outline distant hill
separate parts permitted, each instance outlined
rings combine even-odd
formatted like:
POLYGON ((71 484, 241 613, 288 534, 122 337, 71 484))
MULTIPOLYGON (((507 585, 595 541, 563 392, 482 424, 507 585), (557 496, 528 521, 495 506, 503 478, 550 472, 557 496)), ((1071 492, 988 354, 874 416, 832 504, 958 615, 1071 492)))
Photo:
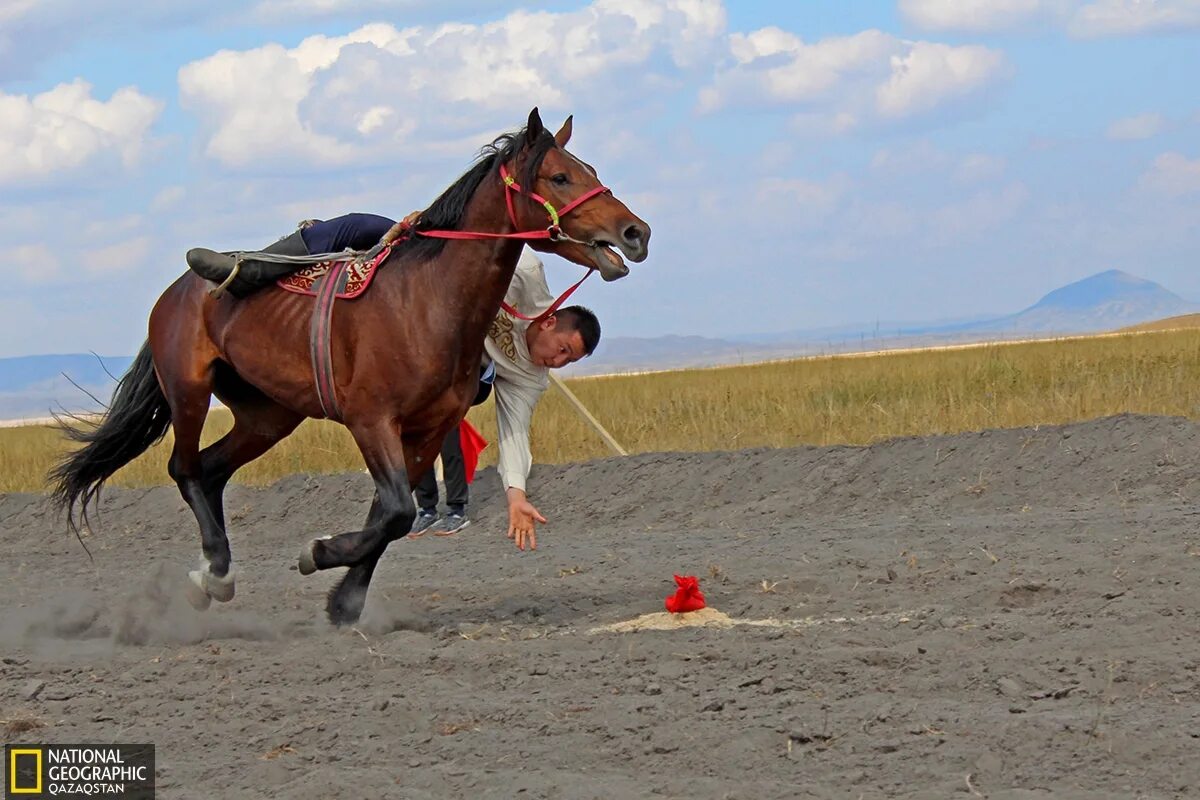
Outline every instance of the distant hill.
POLYGON ((1053 332, 1058 333, 1091 332, 1136 324, 1200 311, 1200 305, 1188 301, 1154 282, 1117 270, 1108 270, 1052 291, 1032 306, 1003 320, 1012 329, 1028 332, 1053 332))
POLYGON ((652 339, 620 338, 604 340, 595 355, 571 369, 577 374, 731 364, 815 354, 932 346, 969 342, 1101 332, 1200 311, 1200 304, 1189 302, 1158 284, 1118 270, 1108 270, 1056 289, 1028 308, 1013 314, 931 323, 882 322, 790 331, 785 333, 744 335, 721 339, 671 336, 652 339))
POLYGON ((1139 332, 1168 330, 1200 327, 1200 313, 1176 316, 1122 328, 1117 332, 1139 332))

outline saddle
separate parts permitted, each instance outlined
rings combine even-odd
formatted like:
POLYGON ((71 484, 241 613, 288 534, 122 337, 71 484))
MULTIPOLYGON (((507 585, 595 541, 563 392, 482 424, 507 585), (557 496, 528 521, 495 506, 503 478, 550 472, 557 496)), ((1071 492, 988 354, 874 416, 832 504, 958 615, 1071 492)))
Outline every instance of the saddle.
POLYGON ((395 240, 389 237, 366 253, 349 253, 341 258, 331 254, 309 255, 300 233, 297 231, 259 253, 230 252, 223 253, 196 247, 187 253, 188 266, 202 277, 219 285, 212 292, 216 294, 226 291, 240 299, 272 283, 289 292, 315 297, 309 328, 309 343, 317 397, 325 418, 341 422, 342 412, 336 394, 331 346, 333 312, 336 299, 354 299, 366 291, 379 267, 390 255, 395 240))
POLYGON ((206 280, 218 284, 214 293, 228 292, 235 297, 242 298, 290 274, 299 266, 312 262, 299 229, 269 246, 259 253, 234 251, 230 252, 219 252, 204 248, 193 248, 186 253, 186 261, 190 269, 206 280), (274 257, 270 259, 255 259, 260 254, 269 254, 274 257), (299 263, 288 261, 295 257, 299 263))

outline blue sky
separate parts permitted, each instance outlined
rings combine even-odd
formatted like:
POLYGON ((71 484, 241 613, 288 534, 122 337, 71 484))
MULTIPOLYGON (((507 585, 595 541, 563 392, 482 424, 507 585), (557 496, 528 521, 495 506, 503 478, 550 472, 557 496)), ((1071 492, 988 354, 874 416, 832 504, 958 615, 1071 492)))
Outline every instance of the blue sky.
MULTIPOLYGON (((1125 269, 1200 301, 1200 94, 1200 0, 898 0, 722 3, 711 0, 596 0, 590 3, 507 3, 494 0, 177 0, 165 10, 123 0, 5 0, 0 6, 0 234, 8 279, 0 303, 0 356, 67 352, 133 353, 145 335, 146 315, 159 293, 179 274, 188 247, 251 248, 268 244, 306 218, 363 210, 397 217, 426 204, 469 164, 478 146, 521 123, 535 104, 551 126, 575 114, 574 150, 655 229, 651 258, 621 282, 587 284, 580 297, 601 315, 607 335, 735 335, 877 321, 927 321, 1017 310, 1055 287, 1108 268, 1125 269)), ((547 269, 555 289, 574 281, 579 268, 550 256, 547 269)))

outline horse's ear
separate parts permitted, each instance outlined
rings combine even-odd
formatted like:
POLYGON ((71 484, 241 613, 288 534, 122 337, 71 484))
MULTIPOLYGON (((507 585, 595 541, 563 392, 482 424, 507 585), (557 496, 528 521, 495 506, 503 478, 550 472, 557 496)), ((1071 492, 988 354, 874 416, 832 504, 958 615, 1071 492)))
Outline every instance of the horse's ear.
POLYGON ((544 126, 537 107, 534 107, 530 113, 527 124, 526 131, 526 144, 531 147, 542 134, 544 130, 544 126))
POLYGON ((554 137, 556 143, 559 148, 565 148, 570 139, 572 132, 572 127, 573 115, 568 117, 554 137))

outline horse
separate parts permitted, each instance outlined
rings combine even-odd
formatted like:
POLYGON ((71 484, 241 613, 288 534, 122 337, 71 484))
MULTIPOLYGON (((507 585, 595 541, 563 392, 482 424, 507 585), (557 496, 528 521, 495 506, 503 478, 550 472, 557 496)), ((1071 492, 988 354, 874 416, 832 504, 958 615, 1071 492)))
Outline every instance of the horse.
POLYGON ((629 273, 624 258, 641 263, 647 256, 651 228, 601 184, 594 169, 565 149, 572 131, 571 117, 552 136, 534 107, 525 126, 484 146, 473 165, 423 212, 410 234, 395 242, 366 293, 351 301, 339 300, 328 337, 333 379, 325 388, 340 414, 327 414, 310 351, 311 298, 269 287, 240 299, 215 291, 212 283, 189 271, 164 290, 150 313, 147 340, 118 384, 105 415, 92 426, 66 426, 66 433, 83 446, 66 455, 50 472, 53 500, 74 530, 88 523, 88 509, 112 475, 174 429, 174 445, 166 468, 199 525, 203 560, 185 584, 189 601, 200 610, 234 598, 235 580, 223 506, 223 491, 234 473, 292 433, 305 418, 334 418, 349 429, 374 483, 375 495, 362 529, 314 538, 301 550, 300 573, 348 568, 327 597, 326 613, 335 626, 358 621, 374 571, 388 544, 409 534, 416 511, 411 489, 434 461, 445 435, 463 419, 477 390, 486 333, 499 312, 523 246, 555 254, 615 281, 629 273), (222 439, 201 450, 200 435, 214 395, 232 411, 234 426, 222 439))

